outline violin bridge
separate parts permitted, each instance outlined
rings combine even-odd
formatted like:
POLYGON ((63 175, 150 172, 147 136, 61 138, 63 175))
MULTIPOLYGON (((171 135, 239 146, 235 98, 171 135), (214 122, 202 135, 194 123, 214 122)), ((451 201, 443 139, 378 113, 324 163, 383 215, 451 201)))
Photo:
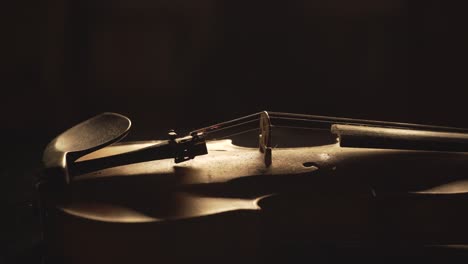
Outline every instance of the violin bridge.
POLYGON ((268 112, 264 111, 260 113, 260 124, 259 145, 259 149, 262 154, 263 152, 265 166, 268 167, 271 165, 272 161, 271 137, 271 123, 270 118, 268 112))

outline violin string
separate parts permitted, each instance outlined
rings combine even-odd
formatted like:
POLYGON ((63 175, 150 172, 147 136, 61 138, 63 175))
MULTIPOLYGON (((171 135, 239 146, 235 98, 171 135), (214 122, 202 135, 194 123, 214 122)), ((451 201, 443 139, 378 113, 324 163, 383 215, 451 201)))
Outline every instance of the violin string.
POLYGON ((399 122, 379 121, 373 120, 357 119, 336 117, 332 117, 313 115, 298 114, 277 112, 269 112, 270 119, 277 119, 292 120, 306 122, 315 122, 335 124, 349 124, 360 125, 379 126, 393 128, 402 128, 423 129, 427 129, 448 131, 457 131, 468 132, 468 129, 464 128, 460 128, 444 126, 438 126, 418 124, 406 123, 399 122))
MULTIPOLYGON (((345 118, 332 117, 312 115, 299 114, 276 112, 268 112, 269 116, 273 123, 273 120, 283 120, 297 122, 320 124, 342 124, 359 125, 376 126, 392 128, 421 129, 426 129, 441 131, 455 131, 468 133, 468 129, 459 128, 442 126, 436 126, 416 124, 381 121, 359 119, 345 118)), ((191 133, 197 133, 201 132, 207 135, 213 133, 228 129, 230 129, 251 123, 260 121, 260 116, 262 112, 254 114, 220 123, 192 131, 191 133), (242 120, 252 119, 247 121, 242 120)), ((302 126, 288 126, 291 128, 298 128, 316 130, 328 130, 331 128, 322 128, 302 126)), ((275 127, 282 127, 277 125, 275 127)))
POLYGON ((254 122, 258 122, 260 120, 258 119, 253 119, 255 120, 251 120, 243 122, 233 125, 223 127, 219 127, 210 131, 205 132, 201 131, 199 132, 203 132, 206 135, 228 129, 244 125, 254 122))
POLYGON ((276 119, 277 120, 283 120, 294 121, 309 122, 320 123, 331 124, 335 124, 338 122, 334 122, 323 120, 318 120, 302 119, 296 118, 278 117, 270 117, 270 118, 272 121, 276 119))
POLYGON ((330 131, 330 129, 320 128, 307 127, 295 126, 285 126, 275 125, 270 126, 273 128, 282 128, 299 129, 311 130, 324 131, 330 131))
MULTIPOLYGON (((193 131, 190 133, 197 133, 201 132, 206 134, 207 133, 218 130, 229 124, 242 121, 253 117, 257 117, 255 119, 250 121, 251 122, 256 121, 254 120, 259 120, 260 116, 260 113, 256 113, 250 115, 238 118, 223 122, 219 123, 206 127, 201 128, 193 131)), ((242 122, 236 125, 232 125, 233 127, 236 126, 241 125, 244 123, 242 122)))
MULTIPOLYGON (((219 138, 211 138, 206 140, 206 141, 210 141, 222 139, 247 133, 253 131, 258 131, 261 129, 257 128, 253 128, 253 129, 244 130, 239 132, 230 134, 219 138)), ((272 128, 281 128, 300 129, 312 130, 321 131, 329 131, 329 129, 317 128, 306 127, 294 126, 282 126, 272 125, 272 128)))
POLYGON ((247 133, 253 131, 257 131, 260 129, 258 128, 253 128, 255 129, 250 129, 235 133, 231 134, 218 138, 213 138, 206 140, 207 142, 217 140, 224 139, 226 138, 235 136, 247 133))
MULTIPOLYGON (((255 122, 260 120, 260 116, 261 112, 258 113, 239 118, 231 120, 224 122, 218 123, 214 125, 195 130, 190 133, 197 133, 201 132, 207 135, 211 133, 215 133, 224 130, 244 125, 250 123, 255 122), (257 117, 256 118, 248 121, 242 122, 232 125, 225 126, 229 124, 253 117, 257 117)), ((315 120, 295 118, 289 118, 277 116, 271 116, 270 114, 270 119, 277 119, 298 121, 326 123, 332 123, 334 122, 323 120, 315 120)), ((287 115, 287 113, 282 113, 272 112, 272 114, 276 114, 287 115)), ((297 113, 293 115, 298 115, 297 113)), ((314 129, 313 127, 309 129, 314 129)), ((307 127, 302 127, 305 128, 307 127)))

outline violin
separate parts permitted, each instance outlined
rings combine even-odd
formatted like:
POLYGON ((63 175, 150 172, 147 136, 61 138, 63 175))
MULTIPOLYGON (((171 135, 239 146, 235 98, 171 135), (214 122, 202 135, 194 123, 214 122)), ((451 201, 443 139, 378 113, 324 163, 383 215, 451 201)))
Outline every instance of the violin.
POLYGON ((195 130, 180 137, 174 130, 169 131, 167 139, 132 142, 120 141, 130 132, 131 122, 126 116, 114 113, 104 113, 83 122, 60 134, 46 147, 43 157, 44 168, 37 185, 40 195, 46 263, 181 263, 201 261, 205 263, 275 263, 305 257, 317 260, 324 248, 363 248, 370 254, 368 249, 446 247, 467 244, 468 240, 468 130, 458 128, 265 111, 195 130))

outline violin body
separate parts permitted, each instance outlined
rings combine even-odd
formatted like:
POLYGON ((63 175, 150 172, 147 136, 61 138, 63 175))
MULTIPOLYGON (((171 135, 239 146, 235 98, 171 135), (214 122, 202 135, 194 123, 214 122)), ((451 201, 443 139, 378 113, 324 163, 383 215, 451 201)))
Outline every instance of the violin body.
MULTIPOLYGON (((258 149, 235 146, 227 139, 207 143, 209 155, 201 156, 191 161, 177 165, 168 159, 138 163, 106 169, 75 177, 75 181, 61 192, 48 191, 46 186, 40 187, 47 213, 45 230, 49 258, 57 262, 76 263, 123 263, 136 262, 141 263, 157 261, 176 263, 197 259, 206 262, 247 262, 258 263, 270 249, 301 241, 309 245, 364 246, 405 242, 410 245, 449 245, 466 243, 468 239, 468 223, 467 202, 468 183, 464 180, 468 171, 467 154, 383 149, 341 148, 338 143, 312 147, 275 148, 272 165, 266 168, 262 161, 262 156, 258 149)), ((138 142, 109 146, 82 158, 86 160, 145 147, 158 142, 138 142)))
POLYGON ((270 138, 271 128, 266 111, 260 114, 260 137, 260 148, 234 136, 229 139, 205 141, 203 134, 220 127, 213 126, 180 139, 171 131, 170 140, 115 143, 130 128, 130 122, 122 116, 107 113, 84 122, 65 132, 49 144, 44 154, 46 167, 43 178, 38 185, 42 205, 46 263, 180 263, 193 262, 216 263, 278 263, 288 261, 314 260, 319 263, 329 263, 323 256, 338 249, 351 249, 374 261, 372 257, 384 252, 404 255, 417 249, 424 252, 440 248, 454 248, 464 250, 468 242, 468 156, 466 152, 468 134, 457 132, 432 132, 371 126, 378 121, 367 121, 370 126, 350 126, 347 119, 334 119, 333 122, 346 121, 345 125, 331 125, 331 132, 294 133, 290 130, 277 130, 275 136, 290 140, 288 144, 273 145, 270 138), (87 141, 79 142, 84 130, 88 132, 87 141))

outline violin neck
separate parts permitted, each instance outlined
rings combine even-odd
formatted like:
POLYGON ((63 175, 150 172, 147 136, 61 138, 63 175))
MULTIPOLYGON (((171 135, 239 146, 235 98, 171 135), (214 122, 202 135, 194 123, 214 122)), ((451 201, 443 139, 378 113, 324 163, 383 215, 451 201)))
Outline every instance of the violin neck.
POLYGON ((331 132, 337 135, 341 146, 342 147, 372 148, 391 149, 417 150, 434 151, 468 152, 468 133, 419 130, 396 128, 378 127, 340 124, 334 124, 331 128, 331 132))

